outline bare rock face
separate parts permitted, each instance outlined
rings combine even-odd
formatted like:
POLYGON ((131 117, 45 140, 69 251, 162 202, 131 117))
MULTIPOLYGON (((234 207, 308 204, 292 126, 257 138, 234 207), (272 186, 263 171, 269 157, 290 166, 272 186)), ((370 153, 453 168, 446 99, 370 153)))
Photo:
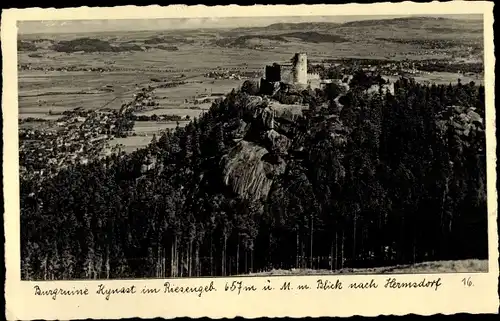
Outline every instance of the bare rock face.
POLYGON ((273 86, 273 90, 271 95, 275 95, 280 89, 280 83, 274 83, 273 86))
POLYGON ((263 100, 261 96, 257 96, 249 95, 246 104, 247 108, 255 108, 261 105, 263 101, 263 100))
POLYGON ((243 138, 248 130, 250 124, 249 124, 242 120, 239 120, 238 128, 233 131, 232 134, 234 139, 239 139, 243 138))
POLYGON ((264 162, 265 167, 266 171, 266 175, 269 179, 273 179, 280 175, 281 175, 285 172, 287 164, 284 160, 284 159, 277 155, 275 154, 269 153, 265 155, 264 155, 262 159, 264 162))
POLYGON ((285 167, 283 161, 273 163, 266 161, 266 155, 270 155, 267 149, 254 143, 243 140, 237 143, 223 159, 223 174, 224 183, 228 186, 237 194, 243 198, 254 201, 267 198, 269 192, 275 175, 285 167))
POLYGON ((290 122, 294 122, 296 121, 298 117, 302 115, 303 109, 307 108, 306 106, 300 105, 287 104, 273 103, 271 106, 272 109, 275 110, 275 117, 281 120, 287 121, 290 122))
POLYGON ((266 134, 266 142, 269 150, 273 152, 281 155, 286 154, 289 148, 291 143, 289 139, 285 136, 281 134, 274 130, 269 130, 266 134))
POLYGON ((293 135, 295 123, 285 122, 279 120, 281 119, 276 119, 275 123, 274 124, 274 130, 275 130, 279 133, 287 136, 290 137, 293 135))
POLYGON ((268 107, 257 109, 256 108, 254 115, 254 119, 256 124, 261 128, 265 130, 273 129, 274 127, 274 123, 275 111, 268 107))

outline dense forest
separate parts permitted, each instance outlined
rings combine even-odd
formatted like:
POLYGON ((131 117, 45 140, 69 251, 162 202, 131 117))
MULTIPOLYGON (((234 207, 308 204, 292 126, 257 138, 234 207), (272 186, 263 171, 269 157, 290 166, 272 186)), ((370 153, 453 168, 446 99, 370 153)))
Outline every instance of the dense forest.
POLYGON ((430 261, 487 257, 486 164, 484 122, 484 87, 473 84, 425 85, 403 78, 394 84, 394 94, 382 91, 369 92, 356 85, 339 101, 328 90, 301 93, 309 102, 309 110, 278 130, 289 141, 285 148, 266 147, 264 157, 283 169, 273 176, 269 191, 257 199, 236 193, 228 184, 224 170, 228 158, 234 157, 243 141, 259 143, 259 129, 254 123, 256 109, 266 108, 266 100, 256 105, 252 97, 240 90, 231 92, 224 101, 213 105, 210 110, 184 127, 155 138, 147 148, 128 154, 113 155, 105 159, 63 170, 55 177, 41 182, 21 181, 21 261, 23 279, 51 280, 76 278, 95 279, 144 277, 215 276, 242 274, 278 268, 309 268, 333 270, 350 267, 369 267, 430 261))
POLYGON ((440 59, 424 59, 416 61, 410 60, 402 60, 402 61, 382 59, 341 58, 343 59, 324 59, 322 64, 310 64, 307 68, 313 72, 319 73, 322 78, 340 78, 339 73, 342 75, 342 69, 347 70, 354 70, 359 69, 359 67, 369 68, 375 66, 380 70, 385 69, 389 72, 393 66, 400 70, 401 67, 408 68, 414 68, 421 72, 437 72, 460 73, 474 73, 481 74, 484 70, 484 64, 482 61, 478 62, 443 61, 440 59), (341 64, 328 67, 324 63, 333 64, 341 64))
POLYGON ((144 51, 138 44, 123 43, 116 46, 111 44, 107 41, 93 38, 79 38, 72 40, 64 41, 60 41, 52 45, 51 49, 58 52, 63 52, 68 53, 81 51, 88 52, 112 52, 135 51, 144 51))

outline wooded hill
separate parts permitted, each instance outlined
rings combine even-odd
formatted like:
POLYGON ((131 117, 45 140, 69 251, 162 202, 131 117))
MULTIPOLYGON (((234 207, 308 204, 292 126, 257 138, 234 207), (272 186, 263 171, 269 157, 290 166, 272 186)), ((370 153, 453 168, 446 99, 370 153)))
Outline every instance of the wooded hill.
MULTIPOLYGON (((236 37, 244 35, 268 35, 272 34, 277 36, 283 33, 290 32, 295 32, 304 33, 313 32, 325 35, 337 35, 339 39, 346 38, 347 41, 354 39, 358 40, 363 39, 372 40, 377 37, 387 37, 395 39, 420 39, 424 40, 441 39, 456 40, 457 44, 463 41, 477 40, 482 45, 483 19, 457 19, 429 17, 401 17, 401 18, 366 20, 350 21, 342 23, 322 22, 278 23, 262 27, 245 27, 232 29, 221 33, 224 37, 236 37)), ((342 42, 337 40, 332 42, 342 42)))
POLYGON ((424 85, 402 78, 395 85, 395 94, 366 91, 355 86, 342 98, 342 109, 328 92, 303 92, 311 107, 302 117, 280 114, 260 98, 237 90, 186 127, 164 135, 148 147, 131 154, 114 155, 103 160, 61 171, 56 178, 39 183, 21 180, 21 254, 22 278, 38 280, 230 275, 268 270, 274 268, 310 268, 335 269, 350 267, 369 267, 437 260, 487 258, 486 167, 484 123, 484 88, 472 84, 457 84, 446 86, 424 85))

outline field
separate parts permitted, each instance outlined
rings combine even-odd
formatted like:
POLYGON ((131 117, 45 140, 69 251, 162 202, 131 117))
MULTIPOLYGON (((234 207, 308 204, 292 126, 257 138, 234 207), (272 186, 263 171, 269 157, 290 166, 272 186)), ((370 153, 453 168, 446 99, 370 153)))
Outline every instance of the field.
POLYGON ((110 146, 123 145, 122 150, 126 152, 132 152, 143 146, 148 145, 151 140, 152 136, 128 136, 130 137, 122 138, 115 138, 109 142, 110 146))
MULTIPOLYGON (((198 116, 212 104, 206 103, 194 106, 192 100, 199 96, 214 93, 225 93, 240 86, 243 79, 215 79, 204 77, 206 73, 216 70, 251 71, 262 74, 265 65, 275 62, 288 62, 295 52, 307 52, 310 62, 320 62, 324 59, 349 58, 389 59, 393 60, 414 59, 480 60, 482 43, 482 21, 441 20, 418 18, 405 20, 364 21, 342 24, 279 24, 266 27, 219 30, 148 31, 65 34, 25 34, 19 36, 20 46, 18 64, 31 66, 19 70, 19 119, 30 117, 49 119, 57 118, 56 114, 79 107, 84 109, 117 108, 133 99, 133 95, 145 87, 179 81, 183 84, 155 90, 156 109, 137 113, 137 115, 177 115, 192 118, 198 116), (54 45, 79 38, 98 39, 106 52, 90 50, 86 47, 72 49, 54 49, 54 45)), ((466 77, 457 74, 434 73, 416 76, 417 81, 430 81, 440 83, 455 82, 459 77, 465 82, 472 80, 481 84, 482 75, 466 77)), ((168 124, 136 124, 135 133, 151 135, 168 127, 176 127, 176 122, 168 124)), ((147 144, 145 137, 130 137, 119 141, 130 149, 147 144)))
POLYGON ((460 273, 483 272, 488 272, 488 260, 461 260, 459 261, 447 261, 425 262, 412 265, 406 265, 387 267, 359 269, 343 269, 334 271, 326 270, 299 269, 285 270, 273 270, 268 272, 254 273, 250 275, 256 276, 279 275, 314 275, 349 274, 401 274, 450 273, 460 273))
MULTIPOLYGON (((119 108, 121 104, 132 99, 132 95, 142 85, 148 83, 149 75, 138 73, 137 74, 120 72, 103 74, 83 72, 60 72, 56 71, 48 72, 31 71, 25 72, 21 71, 19 75, 19 113, 23 114, 27 113, 44 114, 50 111, 59 112, 80 107, 87 109, 97 109, 102 107, 109 103, 106 107, 111 108, 119 108), (108 85, 112 86, 113 91, 104 91, 103 88, 108 85)), ((56 67, 57 60, 52 62, 56 67)), ((89 56, 89 62, 93 62, 89 56)))
MULTIPOLYGON (((174 122, 158 122, 140 121, 136 121, 134 128, 134 136, 130 136, 125 138, 115 138, 109 142, 109 146, 123 145, 122 150, 126 152, 131 152, 136 150, 146 145, 152 140, 153 134, 157 134, 162 131, 169 129, 175 129, 178 123, 174 122)), ((179 124, 181 127, 187 124, 187 121, 180 121, 179 124)))

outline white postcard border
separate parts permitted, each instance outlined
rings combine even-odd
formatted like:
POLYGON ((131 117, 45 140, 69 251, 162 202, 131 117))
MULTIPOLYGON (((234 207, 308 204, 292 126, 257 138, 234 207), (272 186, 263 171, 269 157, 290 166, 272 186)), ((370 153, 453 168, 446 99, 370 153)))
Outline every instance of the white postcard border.
POLYGON ((485 2, 406 3, 391 3, 373 4, 290 6, 217 6, 213 7, 197 6, 142 7, 128 6, 111 8, 27 9, 3 11, 1 29, 3 64, 3 125, 4 207, 6 280, 5 293, 7 319, 68 319, 140 317, 210 317, 215 318, 240 316, 252 318, 265 316, 270 317, 289 316, 293 317, 346 316, 358 315, 371 316, 383 314, 403 315, 410 313, 429 315, 438 313, 451 314, 460 312, 479 313, 497 313, 499 304, 498 290, 498 238, 497 225, 496 154, 494 89, 493 16, 493 3, 485 2), (489 245, 489 272, 462 274, 369 275, 217 278, 197 278, 166 280, 60 281, 54 282, 40 282, 20 281, 19 177, 18 150, 17 54, 16 49, 17 32, 16 21, 23 20, 120 19, 202 17, 349 15, 373 15, 378 12, 385 15, 398 14, 484 14, 487 164, 488 221, 489 245), (203 293, 200 298, 197 294, 113 295, 108 299, 95 293, 99 283, 109 288, 135 285, 138 290, 148 286, 162 288, 166 281, 179 286, 209 285, 212 280, 217 291, 203 293), (351 282, 368 282, 373 278, 380 286, 376 289, 335 291, 315 290, 317 279, 333 281, 338 279, 346 285, 351 282), (383 287, 388 277, 394 277, 402 281, 419 281, 439 278, 442 284, 437 291, 430 289, 387 289, 383 287), (55 301, 48 297, 33 296, 35 284, 47 289, 59 287, 70 289, 74 287, 88 288, 90 295, 84 297, 72 296, 59 296, 55 301), (224 291, 225 284, 236 280, 259 288, 257 292, 244 292, 239 295, 224 291), (313 287, 310 291, 265 291, 260 289, 270 283, 277 289, 285 282, 289 282, 295 286, 308 284, 313 287), (474 285, 469 287, 461 281, 470 277, 474 285))

